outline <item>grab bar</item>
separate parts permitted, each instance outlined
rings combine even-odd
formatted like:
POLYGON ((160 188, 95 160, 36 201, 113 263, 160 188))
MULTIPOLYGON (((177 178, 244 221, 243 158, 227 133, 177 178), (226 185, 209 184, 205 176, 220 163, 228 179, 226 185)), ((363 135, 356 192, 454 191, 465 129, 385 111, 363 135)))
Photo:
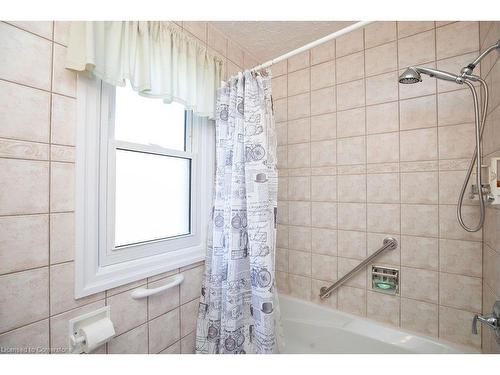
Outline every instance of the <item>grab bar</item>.
POLYGON ((178 274, 168 280, 171 281, 162 286, 155 288, 150 289, 146 288, 142 288, 134 290, 131 294, 132 299, 140 299, 144 298, 161 293, 165 291, 182 283, 184 279, 184 274, 178 274))
POLYGON ((383 246, 376 251, 368 257, 363 260, 363 261, 342 277, 329 287, 322 287, 320 290, 320 298, 324 299, 330 296, 332 292, 338 288, 351 278, 355 274, 369 263, 379 255, 386 250, 393 250, 397 248, 398 244, 396 239, 391 237, 386 237, 383 242, 383 246))

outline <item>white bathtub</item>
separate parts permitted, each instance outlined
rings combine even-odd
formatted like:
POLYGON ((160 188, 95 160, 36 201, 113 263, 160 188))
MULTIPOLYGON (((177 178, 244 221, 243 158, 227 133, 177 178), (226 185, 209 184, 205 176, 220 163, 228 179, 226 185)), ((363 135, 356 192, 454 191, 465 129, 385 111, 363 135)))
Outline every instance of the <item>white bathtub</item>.
POLYGON ((332 354, 351 353, 385 353, 389 354, 404 353, 454 354, 459 353, 479 353, 470 348, 452 345, 390 327, 353 315, 326 308, 313 303, 304 301, 287 296, 280 296, 281 317, 285 343, 284 353, 308 353, 313 354, 328 353, 332 354))

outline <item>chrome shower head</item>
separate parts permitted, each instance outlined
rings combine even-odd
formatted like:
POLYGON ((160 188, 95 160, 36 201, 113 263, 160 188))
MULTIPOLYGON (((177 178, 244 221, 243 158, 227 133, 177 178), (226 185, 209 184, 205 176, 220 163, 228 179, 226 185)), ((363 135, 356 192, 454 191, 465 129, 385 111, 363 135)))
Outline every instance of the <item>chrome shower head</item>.
POLYGON ((413 67, 408 67, 399 77, 399 83, 404 84, 412 84, 417 83, 422 81, 422 79, 420 73, 413 67))
POLYGON ((413 66, 406 69, 399 77, 399 83, 404 84, 410 84, 417 83, 422 81, 421 74, 425 74, 439 79, 450 81, 460 84, 462 84, 464 79, 461 77, 447 72, 425 67, 413 67, 413 66))

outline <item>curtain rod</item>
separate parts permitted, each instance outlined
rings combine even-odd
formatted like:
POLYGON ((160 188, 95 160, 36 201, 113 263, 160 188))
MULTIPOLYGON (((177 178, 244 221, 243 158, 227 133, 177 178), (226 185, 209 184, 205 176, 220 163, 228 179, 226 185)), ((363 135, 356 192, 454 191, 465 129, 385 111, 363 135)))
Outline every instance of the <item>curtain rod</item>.
POLYGON ((350 32, 366 26, 376 21, 361 21, 346 27, 340 30, 314 41, 296 49, 282 55, 276 58, 270 60, 251 69, 251 71, 255 71, 263 69, 272 66, 272 65, 287 59, 298 54, 308 50, 350 32))

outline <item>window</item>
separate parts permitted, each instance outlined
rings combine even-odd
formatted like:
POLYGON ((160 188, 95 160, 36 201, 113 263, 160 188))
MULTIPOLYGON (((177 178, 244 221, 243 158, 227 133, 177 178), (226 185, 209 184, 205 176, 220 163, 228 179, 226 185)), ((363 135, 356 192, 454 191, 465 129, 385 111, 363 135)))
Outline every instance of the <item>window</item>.
POLYGON ((75 280, 76 297, 80 297, 196 262, 204 259, 206 236, 206 220, 200 220, 209 217, 213 164, 213 142, 205 141, 213 138, 213 124, 206 120, 196 118, 179 103, 164 104, 160 99, 142 97, 129 87, 113 87, 94 78, 79 76, 78 83, 77 178, 75 280))

